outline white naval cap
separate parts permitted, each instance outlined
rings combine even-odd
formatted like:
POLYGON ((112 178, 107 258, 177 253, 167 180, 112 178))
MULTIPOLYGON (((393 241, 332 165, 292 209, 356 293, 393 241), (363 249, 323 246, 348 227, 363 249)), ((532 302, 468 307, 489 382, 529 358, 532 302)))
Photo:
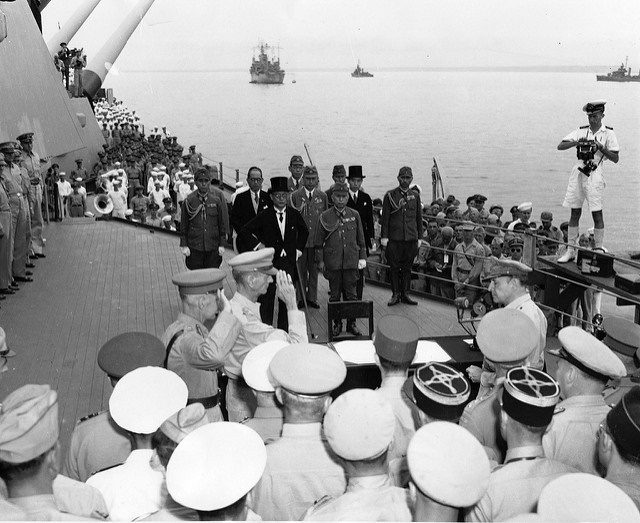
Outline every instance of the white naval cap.
POLYGON ((274 388, 269 379, 268 369, 272 359, 281 349, 290 344, 282 340, 273 340, 258 345, 251 350, 244 359, 242 365, 242 374, 244 379, 248 386, 257 391, 266 392, 274 392, 274 388))
POLYGON ((519 204, 517 208, 518 208, 518 211, 531 211, 533 206, 532 202, 524 202, 520 204, 519 204))
POLYGON ((109 400, 109 411, 114 421, 122 428, 130 432, 142 434, 150 434, 156 431, 164 421, 187 404, 188 392, 185 382, 175 373, 164 368, 147 366, 135 369, 124 375, 116 384, 109 400))
POLYGON ((167 488, 172 498, 181 505, 197 510, 210 511, 224 508, 236 502, 251 490, 259 480, 266 465, 266 449, 262 439, 254 430, 242 424, 230 422, 217 422, 207 424, 188 434, 179 444, 173 453, 167 466, 166 479, 167 488))

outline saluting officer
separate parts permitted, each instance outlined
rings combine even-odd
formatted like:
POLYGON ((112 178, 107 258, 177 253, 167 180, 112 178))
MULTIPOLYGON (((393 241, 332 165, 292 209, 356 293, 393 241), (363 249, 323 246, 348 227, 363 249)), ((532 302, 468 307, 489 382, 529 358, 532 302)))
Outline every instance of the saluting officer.
POLYGON ((39 156, 33 149, 33 132, 26 132, 16 138, 21 143, 22 149, 21 156, 19 162, 21 168, 25 169, 28 175, 30 182, 28 196, 28 200, 31 218, 31 243, 30 248, 38 258, 46 257, 43 253, 44 241, 42 236, 43 226, 42 204, 43 198, 43 180, 40 168, 41 160, 39 156))
MULTIPOLYGON (((367 258, 372 247, 372 240, 374 236, 373 207, 371 198, 362 188, 362 184, 365 177, 362 173, 362 166, 354 165, 349 167, 348 181, 349 187, 349 197, 347 206, 358 211, 361 219, 365 240, 367 258)), ((362 300, 364 281, 364 270, 359 270, 359 277, 357 287, 357 299, 362 300)))
MULTIPOLYGON (((330 293, 329 301, 333 302, 340 301, 342 296, 347 301, 357 300, 356 288, 358 277, 358 270, 364 269, 366 265, 366 251, 365 240, 360 216, 357 211, 347 207, 348 193, 348 185, 335 183, 332 187, 332 196, 333 206, 320 215, 315 237, 316 259, 319 270, 323 271, 329 281, 330 293)), ((361 333, 357 328, 354 319, 348 319, 347 324, 347 331, 358 337, 361 333)), ((342 331, 342 320, 336 320, 332 328, 334 337, 342 331)))
POLYGON ((192 271, 185 271, 173 277, 172 281, 178 287, 182 304, 182 310, 175 322, 170 325, 162 336, 162 342, 166 348, 165 367, 179 375, 185 382, 189 390, 189 403, 201 402, 207 410, 210 421, 222 421, 222 415, 219 405, 219 394, 217 369, 221 368, 230 351, 233 347, 240 331, 240 322, 231 312, 231 306, 224 294, 223 288, 225 273, 218 269, 203 269, 192 271), (215 321, 210 332, 204 325, 204 321, 215 321))
POLYGON ((384 195, 381 223, 381 245, 386 248, 386 257, 390 267, 392 297, 387 306, 392 306, 402 302, 411 305, 418 304, 407 296, 411 280, 411 267, 418 250, 423 231, 422 214, 422 207, 419 193, 409 188, 414 177, 410 167, 404 166, 399 171, 398 178, 399 186, 384 195))

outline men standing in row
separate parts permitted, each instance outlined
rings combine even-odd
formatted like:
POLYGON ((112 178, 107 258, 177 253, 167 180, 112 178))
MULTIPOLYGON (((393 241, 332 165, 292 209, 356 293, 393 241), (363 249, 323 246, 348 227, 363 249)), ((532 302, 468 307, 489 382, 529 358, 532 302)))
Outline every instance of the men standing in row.
POLYGON ((181 250, 186 259, 187 269, 218 268, 222 261, 222 254, 225 250, 220 244, 227 235, 228 221, 228 213, 226 201, 210 190, 210 179, 207 170, 199 169, 196 173, 195 178, 197 190, 187 196, 182 205, 181 212, 180 233, 181 231, 180 246, 181 250))
POLYGON ((260 168, 255 166, 250 168, 247 174, 247 182, 249 189, 239 193, 235 198, 230 214, 230 222, 236 237, 236 249, 239 253, 244 252, 248 249, 240 239, 240 230, 259 213, 272 205, 268 193, 262 190, 263 180, 263 175, 260 168))
MULTIPOLYGON (((274 248, 273 264, 274 268, 285 271, 295 284, 297 278, 296 263, 306 245, 309 232, 303 217, 297 210, 287 204, 289 197, 287 177, 272 177, 271 181, 270 196, 274 206, 262 211, 241 230, 240 235, 241 241, 251 249, 256 248, 270 247, 274 248)), ((263 321, 268 324, 273 324, 276 289, 273 283, 269 287, 261 304, 261 316, 263 321)), ((280 299, 278 305, 281 312, 277 316, 277 327, 287 331, 288 322, 284 304, 280 299)))
POLYGON ((292 193, 290 197, 291 205, 300 212, 307 226, 309 233, 305 247, 299 261, 301 296, 303 298, 302 292, 306 295, 306 302, 309 307, 319 309, 317 298, 318 269, 316 264, 315 245, 316 234, 318 229, 320 216, 328 207, 326 194, 317 188, 319 181, 317 169, 313 166, 305 166, 303 174, 303 186, 292 193))
POLYGON ((9 194, 9 190, 5 185, 5 180, 2 171, 7 165, 4 159, 4 155, 0 152, 0 295, 3 299, 5 294, 14 294, 15 291, 10 288, 12 281, 13 236, 11 208, 9 194))
MULTIPOLYGON (((354 301, 357 297, 356 288, 359 275, 358 272, 366 267, 366 251, 365 240, 360 216, 357 211, 347 207, 347 201, 350 194, 346 183, 340 184, 336 183, 332 187, 332 200, 333 206, 320 215, 315 233, 314 241, 316 249, 315 257, 318 269, 324 273, 329 281, 330 295, 329 302, 336 302, 343 298, 347 301, 354 301)), ((354 319, 347 319, 347 331, 355 336, 361 336, 354 319)), ((332 336, 338 336, 342 330, 342 320, 336 320, 332 327, 332 336)))
MULTIPOLYGON (((367 258, 372 247, 372 240, 374 236, 373 211, 373 207, 371 197, 361 188, 364 177, 362 170, 362 166, 349 166, 348 182, 349 186, 349 198, 346 206, 354 209, 359 213, 363 229, 367 258)), ((362 301, 364 281, 364 269, 360 269, 356 292, 357 299, 362 301)))
POLYGON ((22 134, 17 138, 22 147, 21 156, 19 162, 21 168, 26 170, 30 181, 28 196, 28 200, 31 219, 31 244, 29 247, 37 257, 46 257, 43 253, 44 241, 42 234, 43 230, 43 217, 42 212, 43 190, 43 181, 40 168, 41 161, 39 156, 33 149, 33 132, 28 132, 22 134))
POLYGON ((391 306, 401 303, 417 306, 417 302, 409 298, 407 294, 410 287, 412 263, 417 253, 423 231, 422 214, 422 207, 419 193, 409 188, 414 177, 410 167, 404 166, 399 171, 398 178, 399 186, 384 195, 381 223, 381 244, 386 250, 386 257, 390 267, 390 273, 392 292, 392 297, 387 306, 391 306))

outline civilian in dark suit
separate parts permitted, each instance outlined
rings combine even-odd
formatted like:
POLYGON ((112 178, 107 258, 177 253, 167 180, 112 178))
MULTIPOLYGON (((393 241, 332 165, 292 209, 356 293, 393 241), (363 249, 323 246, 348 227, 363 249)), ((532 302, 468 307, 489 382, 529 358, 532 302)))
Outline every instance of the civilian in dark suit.
POLYGON ((240 230, 259 213, 271 207, 272 203, 268 193, 262 190, 263 176, 261 169, 255 166, 250 168, 247 174, 247 179, 249 190, 239 193, 235 199, 230 214, 230 221, 233 229, 237 236, 235 248, 240 253, 251 249, 240 238, 240 230))
MULTIPOLYGON (((367 258, 372 247, 372 240, 374 236, 373 207, 371 197, 361 189, 362 183, 365 177, 362 173, 362 166, 355 166, 349 166, 348 182, 349 186, 349 198, 346 206, 355 209, 359 213, 363 229, 366 247, 366 252, 367 258)), ((357 299, 362 300, 364 280, 364 270, 359 270, 359 277, 356 291, 357 299)))
MULTIPOLYGON (((274 254, 273 267, 287 272, 295 282, 297 278, 296 262, 305 247, 309 232, 303 217, 297 210, 287 205, 289 195, 288 188, 288 181, 286 177, 273 177, 271 181, 270 196, 274 207, 262 211, 241 230, 239 236, 240 241, 249 248, 274 247, 274 254)), ((272 324, 275 295, 275 285, 272 283, 261 301, 261 316, 264 323, 272 324)), ((277 327, 284 330, 288 330, 287 311, 284 303, 280 300, 277 327)))

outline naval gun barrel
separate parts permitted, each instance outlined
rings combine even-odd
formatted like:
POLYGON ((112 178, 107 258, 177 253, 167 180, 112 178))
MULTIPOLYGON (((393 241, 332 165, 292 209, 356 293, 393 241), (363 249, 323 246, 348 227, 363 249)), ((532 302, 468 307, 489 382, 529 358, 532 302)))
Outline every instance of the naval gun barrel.
POLYGON ((62 42, 69 43, 73 37, 78 31, 90 15, 101 0, 87 0, 82 3, 60 30, 51 37, 47 44, 49 51, 52 55, 58 51, 59 45, 62 42))
POLYGON ((83 72, 83 86, 85 91, 90 98, 93 98, 101 87, 106 77, 111 66, 117 59, 123 49, 131 36, 142 20, 154 2, 154 0, 140 0, 127 16, 115 32, 108 38, 103 46, 92 58, 87 67, 83 72))

